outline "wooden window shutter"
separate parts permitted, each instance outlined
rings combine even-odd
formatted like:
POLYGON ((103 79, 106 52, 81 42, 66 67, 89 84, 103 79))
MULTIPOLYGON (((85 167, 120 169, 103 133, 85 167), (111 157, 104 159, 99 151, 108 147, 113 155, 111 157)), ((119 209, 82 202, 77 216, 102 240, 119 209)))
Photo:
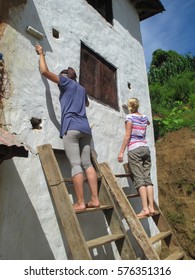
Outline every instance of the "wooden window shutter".
POLYGON ((80 75, 80 84, 85 88, 87 92, 90 96, 115 109, 119 111, 118 103, 116 83, 116 69, 102 58, 82 44, 81 47, 81 52, 80 75))

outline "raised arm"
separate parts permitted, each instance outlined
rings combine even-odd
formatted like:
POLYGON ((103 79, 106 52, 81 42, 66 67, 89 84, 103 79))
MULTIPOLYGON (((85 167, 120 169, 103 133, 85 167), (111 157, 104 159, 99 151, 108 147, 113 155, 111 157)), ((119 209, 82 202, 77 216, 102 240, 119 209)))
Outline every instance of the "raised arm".
POLYGON ((35 49, 37 53, 38 53, 40 57, 39 62, 39 68, 42 75, 45 76, 45 77, 53 82, 58 84, 59 82, 59 76, 49 71, 45 58, 45 53, 44 55, 43 47, 41 45, 37 44, 36 43, 35 49))

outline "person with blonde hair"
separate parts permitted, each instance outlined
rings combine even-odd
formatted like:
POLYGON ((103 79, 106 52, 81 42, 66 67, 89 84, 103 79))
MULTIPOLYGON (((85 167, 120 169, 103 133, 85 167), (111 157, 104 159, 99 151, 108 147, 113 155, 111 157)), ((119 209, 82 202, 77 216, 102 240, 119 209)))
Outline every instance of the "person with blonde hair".
POLYGON ((136 216, 139 217, 149 216, 155 214, 154 205, 154 193, 153 184, 151 180, 150 172, 151 168, 151 160, 150 151, 146 139, 146 133, 147 127, 150 123, 146 115, 139 113, 139 100, 136 98, 130 98, 127 105, 129 113, 126 117, 125 122, 125 133, 124 137, 118 157, 118 162, 123 162, 123 158, 125 150, 127 149, 129 166, 132 173, 133 182, 140 195, 142 204, 142 211, 136 216))

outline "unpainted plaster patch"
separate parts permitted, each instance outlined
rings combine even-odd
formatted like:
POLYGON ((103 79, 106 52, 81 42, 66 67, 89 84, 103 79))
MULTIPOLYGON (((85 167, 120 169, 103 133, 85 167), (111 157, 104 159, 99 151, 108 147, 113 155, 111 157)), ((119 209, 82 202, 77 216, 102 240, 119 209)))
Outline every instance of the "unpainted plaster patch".
POLYGON ((0 23, 0 41, 3 36, 6 26, 6 24, 4 23, 0 23))
POLYGON ((0 23, 7 22, 9 18, 9 10, 12 8, 17 7, 22 5, 26 5, 27 1, 28 0, 13 0, 15 1, 11 0, 0 0, 0 23))
POLYGON ((3 97, 4 98, 8 99, 10 95, 11 89, 11 83, 10 83, 8 74, 5 68, 5 64, 3 59, 3 55, 4 54, 0 53, 0 101, 1 101, 3 97))
POLYGON ((0 41, 3 36, 6 26, 6 25, 9 21, 9 13, 10 9, 23 5, 26 5, 27 1, 28 0, 0 0, 0 41))

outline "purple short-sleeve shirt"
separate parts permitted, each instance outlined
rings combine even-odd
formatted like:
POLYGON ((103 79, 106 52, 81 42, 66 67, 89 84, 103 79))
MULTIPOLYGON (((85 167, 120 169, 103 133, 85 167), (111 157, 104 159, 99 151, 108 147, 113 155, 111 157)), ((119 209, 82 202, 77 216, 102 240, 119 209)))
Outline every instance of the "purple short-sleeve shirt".
POLYGON ((86 90, 80 84, 73 80, 63 76, 59 76, 60 80, 58 85, 60 90, 60 94, 59 99, 61 107, 61 122, 60 137, 62 138, 65 133, 69 130, 77 130, 87 134, 91 134, 91 130, 86 114, 86 103, 87 99, 86 90))

